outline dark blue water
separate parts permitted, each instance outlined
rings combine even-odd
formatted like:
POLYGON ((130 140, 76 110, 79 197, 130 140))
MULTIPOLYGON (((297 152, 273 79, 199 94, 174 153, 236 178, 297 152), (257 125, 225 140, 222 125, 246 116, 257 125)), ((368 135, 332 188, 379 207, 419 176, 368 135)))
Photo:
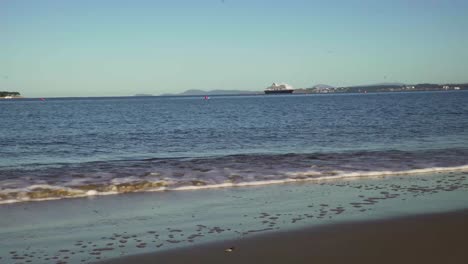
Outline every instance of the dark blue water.
POLYGON ((233 177, 240 177, 244 181, 285 178, 321 165, 303 158, 310 154, 331 155, 332 165, 327 163, 326 175, 336 175, 334 171, 348 167, 355 171, 393 170, 406 169, 420 169, 443 166, 460 166, 468 164, 468 92, 418 92, 411 93, 317 95, 249 96, 211 97, 210 101, 199 97, 155 97, 89 98, 4 100, 0 101, 0 190, 12 189, 16 192, 22 188, 39 184, 50 186, 70 186, 98 183, 106 186, 131 182, 141 182, 143 177, 151 175, 159 177, 157 184, 170 185, 178 178, 177 186, 196 181, 200 184, 219 184, 233 177), (361 156, 358 163, 347 164, 353 159, 361 156), (196 164, 202 164, 201 173, 197 173, 196 164))

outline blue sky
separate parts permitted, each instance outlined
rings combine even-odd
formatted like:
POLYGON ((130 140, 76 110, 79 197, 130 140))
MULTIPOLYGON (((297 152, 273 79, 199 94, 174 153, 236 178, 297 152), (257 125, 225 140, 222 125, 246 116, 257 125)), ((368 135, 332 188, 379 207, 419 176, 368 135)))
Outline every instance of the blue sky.
POLYGON ((468 82, 468 0, 394 0, 390 1, 362 0, 257 1, 253 0, 178 0, 156 1, 82 0, 78 1, 54 0, 0 0, 0 90, 18 91, 29 97, 66 96, 117 96, 144 93, 156 94, 180 92, 189 89, 225 89, 260 90, 274 82, 286 82, 296 87, 308 87, 320 83, 341 86, 385 82, 415 83, 420 82, 468 82))

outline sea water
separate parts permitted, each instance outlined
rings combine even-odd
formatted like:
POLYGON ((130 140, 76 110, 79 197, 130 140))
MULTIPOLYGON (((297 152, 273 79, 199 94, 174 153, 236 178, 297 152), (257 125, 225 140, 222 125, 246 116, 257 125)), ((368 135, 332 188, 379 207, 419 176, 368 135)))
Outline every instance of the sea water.
POLYGON ((0 101, 0 114, 3 121, 0 129, 0 263, 88 263, 119 256, 149 252, 276 231, 348 221, 374 219, 414 214, 466 209, 468 202, 468 92, 419 92, 414 93, 258 96, 215 96, 208 100, 196 97, 94 98, 67 98, 39 100, 0 101))
POLYGON ((468 163, 468 92, 419 92, 413 93, 239 96, 213 96, 209 101, 201 97, 133 97, 111 98, 55 98, 44 101, 36 99, 0 101, 0 203, 144 191, 200 189, 234 186, 256 185, 303 180, 417 173, 444 170, 465 170, 468 163))

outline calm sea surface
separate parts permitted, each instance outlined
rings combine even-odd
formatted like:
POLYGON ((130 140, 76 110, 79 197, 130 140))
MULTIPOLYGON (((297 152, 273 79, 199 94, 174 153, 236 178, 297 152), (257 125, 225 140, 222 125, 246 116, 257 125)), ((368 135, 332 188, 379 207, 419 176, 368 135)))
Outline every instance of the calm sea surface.
POLYGON ((418 173, 427 171, 448 170, 466 170, 468 165, 468 92, 419 92, 415 93, 317 95, 249 96, 215 96, 208 100, 198 97, 151 97, 83 98, 4 100, 0 100, 0 203, 7 202, 136 191, 203 188, 329 178, 418 173))

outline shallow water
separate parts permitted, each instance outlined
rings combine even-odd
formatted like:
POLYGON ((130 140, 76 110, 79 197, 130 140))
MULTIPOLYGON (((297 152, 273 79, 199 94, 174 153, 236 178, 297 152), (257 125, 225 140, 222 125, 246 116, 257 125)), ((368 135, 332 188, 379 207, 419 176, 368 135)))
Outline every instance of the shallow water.
POLYGON ((468 172, 452 172, 406 176, 379 177, 363 179, 329 180, 312 183, 307 182, 251 187, 228 188, 199 191, 149 193, 137 193, 112 196, 10 204, 0 206, 0 255, 4 264, 30 260, 34 263, 48 263, 52 260, 70 263, 87 263, 117 256, 150 252, 217 240, 236 238, 269 232, 355 220, 364 220, 464 209, 468 203, 468 172))

